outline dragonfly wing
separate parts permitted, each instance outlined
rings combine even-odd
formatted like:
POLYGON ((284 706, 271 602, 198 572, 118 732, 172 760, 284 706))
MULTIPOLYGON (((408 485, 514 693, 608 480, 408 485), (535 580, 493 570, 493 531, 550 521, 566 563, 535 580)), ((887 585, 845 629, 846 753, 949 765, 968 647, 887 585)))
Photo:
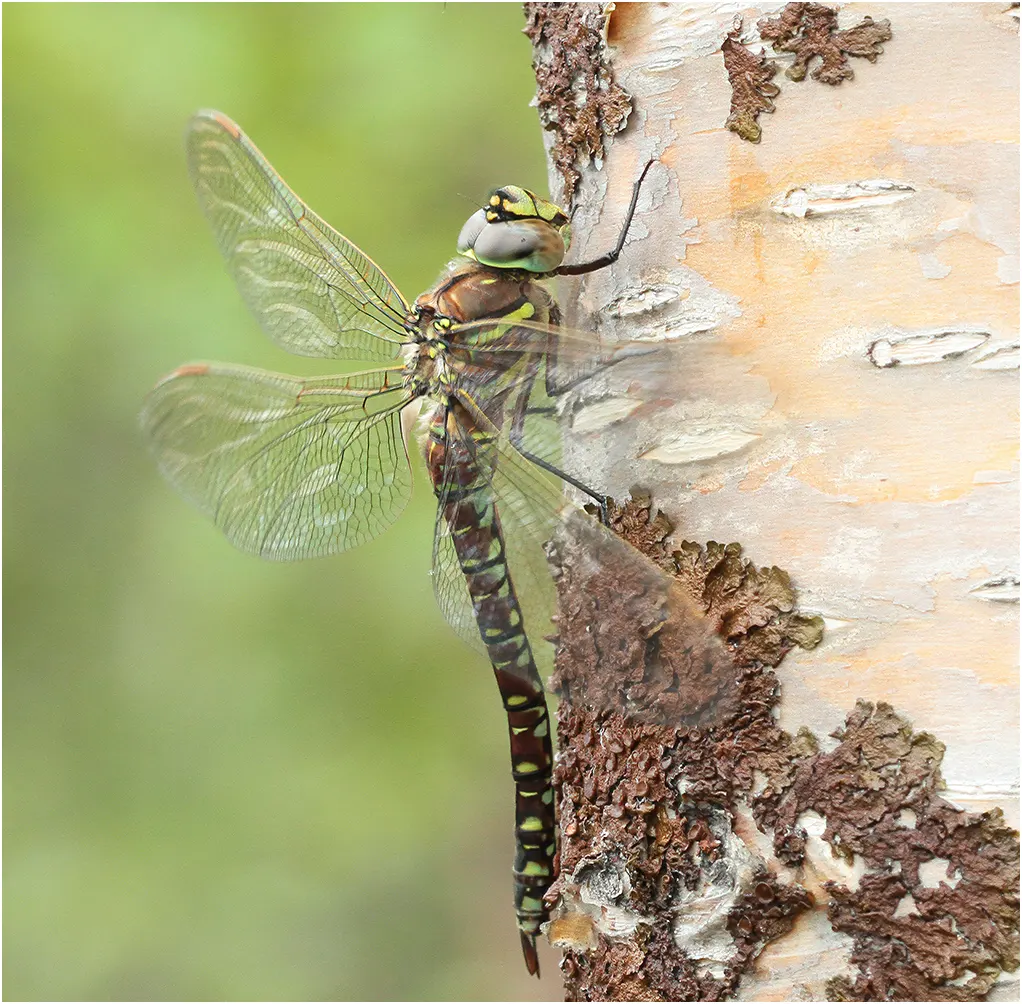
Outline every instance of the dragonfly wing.
MULTIPOLYGON (((516 450, 543 461, 559 469, 563 469, 563 420, 560 414, 563 399, 552 392, 549 378, 552 367, 551 360, 545 356, 539 358, 534 379, 522 378, 510 383, 507 404, 500 416, 503 432, 516 450)), ((488 415, 492 422, 496 415, 488 415)))
POLYGON ((458 385, 492 424, 501 430, 516 450, 562 468, 564 409, 569 394, 606 396, 606 388, 593 377, 613 375, 632 397, 641 388, 644 396, 635 398, 637 408, 645 397, 654 396, 665 374, 672 372, 671 345, 662 342, 616 341, 551 325, 525 321, 486 320, 457 326, 452 333, 466 362, 458 385))
MULTIPOLYGON (((641 706, 646 695, 657 688, 650 675, 646 645, 635 646, 634 639, 606 635, 620 628, 622 606, 634 611, 635 631, 649 639, 660 637, 664 647, 655 672, 668 680, 663 689, 675 692, 670 712, 678 720, 706 724, 727 707, 736 686, 736 670, 718 631, 677 578, 668 574, 591 515, 572 504, 564 495, 559 481, 521 456, 507 439, 494 431, 493 454, 480 460, 490 463, 492 490, 502 527, 508 562, 537 664, 543 671, 552 666, 554 649, 544 638, 558 632, 552 617, 559 611, 555 568, 573 564, 573 582, 588 581, 613 598, 612 605, 584 629, 603 668, 621 677, 624 694, 616 695, 624 707, 641 706)), ((487 420, 480 415, 477 422, 484 428, 487 420)), ((658 707, 642 714, 657 714, 658 707)))
POLYGON ((388 527, 404 508, 411 492, 411 474, 399 414, 410 398, 397 369, 304 380, 249 368, 211 364, 186 365, 162 381, 148 396, 141 417, 144 433, 164 475, 179 491, 210 515, 232 543, 240 549, 270 559, 291 560, 335 553, 368 541, 388 527))
POLYGON ((410 308, 396 287, 365 254, 316 215, 296 196, 240 128, 220 112, 206 111, 194 116, 188 128, 186 142, 190 174, 203 210, 244 299, 271 338, 288 351, 306 356, 395 360, 407 336, 403 324, 410 308))
POLYGON ((438 515, 434 530, 433 561, 432 571, 434 594, 443 616, 458 635, 480 654, 487 656, 486 647, 482 642, 465 576, 461 569, 447 521, 442 516, 443 504, 438 507, 438 515))

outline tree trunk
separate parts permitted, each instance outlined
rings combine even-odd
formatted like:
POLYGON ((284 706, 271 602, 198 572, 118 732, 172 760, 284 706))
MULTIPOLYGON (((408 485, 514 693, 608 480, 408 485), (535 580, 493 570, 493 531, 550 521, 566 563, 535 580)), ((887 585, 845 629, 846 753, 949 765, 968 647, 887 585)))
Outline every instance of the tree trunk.
MULTIPOLYGON (((648 492, 616 511, 615 528, 686 585, 730 644, 741 705, 720 722, 649 720, 615 697, 628 687, 597 659, 579 659, 595 616, 615 617, 628 583, 593 581, 570 555, 561 555, 559 798, 561 872, 549 937, 562 947, 568 1000, 1016 1000, 1018 929, 1017 757, 1018 5, 916 4, 758 6, 631 4, 527 4, 554 197, 574 209, 573 260, 589 260, 613 245, 636 177, 653 158, 627 245, 617 265, 563 286, 567 325, 589 331, 671 342, 671 364, 651 394, 612 368, 571 402, 568 468, 619 499, 635 484, 648 492)), ((638 639, 648 647, 684 644, 681 630, 638 639)))

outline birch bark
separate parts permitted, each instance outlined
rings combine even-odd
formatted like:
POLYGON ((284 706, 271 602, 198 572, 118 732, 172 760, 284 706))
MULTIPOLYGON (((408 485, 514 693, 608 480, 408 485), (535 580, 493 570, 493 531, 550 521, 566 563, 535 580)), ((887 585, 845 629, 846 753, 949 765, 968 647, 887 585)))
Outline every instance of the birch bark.
MULTIPOLYGON (((650 977, 651 927, 628 897, 629 865, 596 839, 586 850, 593 869, 614 863, 612 882, 567 876, 554 933, 568 949, 569 999, 827 999, 1013 999, 1011 950, 991 956, 925 940, 935 924, 963 928, 976 910, 1008 942, 1018 909, 1009 889, 1012 834, 1018 819, 1018 36, 1017 4, 838 4, 838 30, 889 19, 893 36, 873 63, 851 58, 854 77, 836 86, 784 76, 797 56, 765 50, 777 62, 775 112, 759 116, 762 142, 751 144, 725 128, 733 95, 720 50, 731 30, 757 54, 757 20, 780 15, 780 6, 619 4, 604 11, 605 64, 633 104, 625 126, 580 173, 573 220, 578 261, 612 247, 634 182, 646 160, 656 158, 624 253, 616 266, 566 284, 561 294, 570 327, 678 342, 677 367, 653 409, 613 376, 573 404, 572 468, 618 499, 640 484, 676 526, 674 541, 738 541, 746 558, 790 573, 801 611, 825 618, 823 644, 789 653, 779 667, 775 725, 793 741, 811 732, 819 747, 794 752, 768 812, 755 785, 723 806, 722 860, 735 866, 729 882, 688 891, 675 879, 667 921, 675 939, 674 985, 650 977), (812 894, 789 933, 764 938, 741 959, 737 906, 766 872, 770 882, 812 894), (841 819, 841 798, 815 807, 810 792, 829 790, 835 772, 868 761, 882 795, 871 827, 841 819), (891 781, 925 747, 925 804, 891 781), (919 834, 913 852, 874 844, 888 823, 919 834), (1008 870, 984 875, 976 857, 984 844, 1001 847, 1008 870), (802 857, 777 850, 780 831, 803 839, 802 857), (901 983, 889 954, 893 944, 908 945, 901 983), (955 827, 974 828, 973 843, 948 850, 955 827), (903 742, 900 751, 863 740, 868 730, 903 742), (621 909, 618 932, 606 918, 621 909)), ((540 71, 570 57, 548 36, 536 45, 540 71)), ((546 109, 550 150, 565 141, 564 123, 546 109)), ((577 113, 601 93, 576 87, 577 113)), ((551 167, 551 191, 564 196, 565 174, 551 167)), ((861 772, 842 795, 852 801, 866 780, 861 772)), ((692 821, 677 790, 673 813, 692 821)))

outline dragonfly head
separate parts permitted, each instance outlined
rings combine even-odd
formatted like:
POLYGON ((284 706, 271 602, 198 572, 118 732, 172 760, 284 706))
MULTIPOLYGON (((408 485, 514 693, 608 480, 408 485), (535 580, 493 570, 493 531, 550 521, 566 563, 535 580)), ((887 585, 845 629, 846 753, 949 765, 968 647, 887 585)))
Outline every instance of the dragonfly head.
POLYGON ((459 253, 493 267, 524 270, 537 273, 550 272, 560 265, 570 245, 571 229, 568 217, 561 208, 518 186, 505 186, 492 192, 485 207, 473 214, 463 227, 458 239, 457 249, 459 253))

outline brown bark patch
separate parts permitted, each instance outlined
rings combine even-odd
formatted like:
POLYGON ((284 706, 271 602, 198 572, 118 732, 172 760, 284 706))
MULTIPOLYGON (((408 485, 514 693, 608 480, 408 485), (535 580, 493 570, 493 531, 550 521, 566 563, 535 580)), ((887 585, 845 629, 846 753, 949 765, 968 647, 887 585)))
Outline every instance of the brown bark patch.
POLYGON ((729 914, 728 926, 737 947, 733 968, 744 970, 749 961, 756 956, 765 944, 783 936, 791 930, 798 915, 813 906, 812 895, 798 885, 784 885, 768 871, 763 870, 757 875, 753 890, 745 893, 729 914))
POLYGON ((860 23, 849 29, 837 29, 837 11, 818 3, 796 2, 786 5, 778 17, 760 19, 758 27, 761 38, 771 43, 776 51, 793 53, 796 59, 785 75, 794 82, 803 80, 811 62, 819 57, 820 63, 810 74, 812 78, 826 84, 836 85, 855 76, 847 57, 854 56, 874 62, 883 51, 881 43, 891 40, 892 36, 889 20, 875 21, 868 16, 860 23))
POLYGON ((1019 902, 1019 836, 1005 824, 1000 810, 969 814, 941 798, 943 745, 927 732, 917 732, 888 705, 859 702, 843 727, 834 733, 840 744, 830 753, 813 753, 794 766, 781 786, 758 799, 755 808, 760 819, 772 828, 780 857, 798 858, 791 850, 805 844, 798 817, 810 809, 827 819, 823 838, 834 854, 849 859, 863 857, 867 870, 855 891, 833 881, 825 886, 832 899, 827 912, 833 927, 852 936, 857 978, 833 980, 830 989, 834 1000, 981 1000, 1000 974, 1018 968, 1019 902))
POLYGON ((571 209, 580 176, 580 169, 594 159, 602 160, 606 138, 623 129, 632 106, 630 96, 615 82, 606 52, 605 32, 610 14, 601 3, 525 3, 526 33, 533 45, 533 66, 537 82, 536 103, 542 127, 554 135, 550 157, 563 182, 562 203, 571 209))
MULTIPOLYGON (((893 38, 889 20, 874 21, 870 16, 848 30, 837 28, 837 11, 818 3, 794 2, 786 5, 777 17, 762 18, 757 24, 761 40, 771 45, 775 53, 792 53, 796 58, 784 74, 793 81, 803 81, 811 64, 820 61, 809 74, 815 81, 835 86, 855 76, 848 57, 859 57, 874 63, 883 52, 882 43, 893 38)), ((774 100, 781 91, 772 81, 778 67, 777 63, 753 52, 740 42, 741 22, 720 46, 732 91, 731 107, 725 126, 747 141, 759 142, 763 133, 757 117, 762 113, 775 111, 774 100)))
POLYGON ((721 49, 732 92, 730 112, 724 126, 749 142, 760 142, 762 129, 757 120, 761 112, 771 113, 775 110, 774 99, 780 92, 779 86, 771 82, 777 71, 776 64, 755 53, 740 43, 737 32, 731 32, 723 43, 721 49))
POLYGON ((742 557, 739 545, 669 545, 670 523, 641 496, 611 510, 612 529, 666 573, 687 598, 683 603, 652 583, 643 563, 592 554, 592 547, 552 547, 560 603, 557 670, 550 684, 562 698, 558 714, 560 747, 554 780, 560 795, 560 874, 547 899, 561 902, 552 930, 562 917, 581 912, 593 919, 584 944, 563 939, 567 1000, 723 1000, 732 995, 742 974, 767 941, 782 935, 812 900, 798 884, 782 887, 753 866, 733 828, 736 803, 750 791, 761 762, 787 765, 790 740, 772 720, 778 685, 771 669, 794 644, 816 645, 822 624, 795 612, 795 592, 782 569, 756 567, 742 557), (681 949, 675 928, 679 899, 689 905, 679 913, 708 943, 708 959, 681 949), (703 923, 699 915, 703 901, 726 904, 703 923), (718 647, 712 658, 700 655, 712 636, 718 647), (728 962, 718 964, 722 945, 728 962))

